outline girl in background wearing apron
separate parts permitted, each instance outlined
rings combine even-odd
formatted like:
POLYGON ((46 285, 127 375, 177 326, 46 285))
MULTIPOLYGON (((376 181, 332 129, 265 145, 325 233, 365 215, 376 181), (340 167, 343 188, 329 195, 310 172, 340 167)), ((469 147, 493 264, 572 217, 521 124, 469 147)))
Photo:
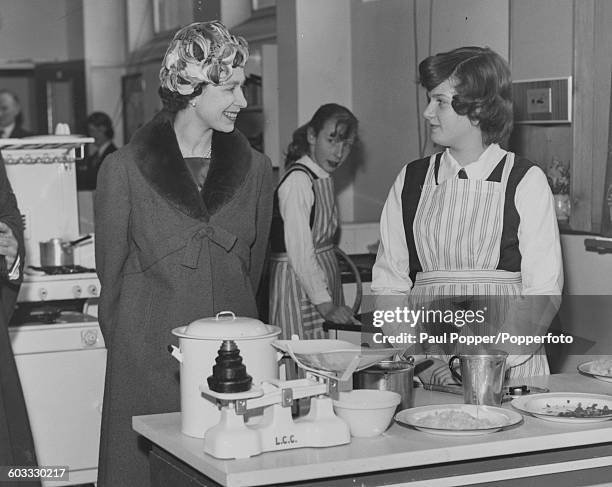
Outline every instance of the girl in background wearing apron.
MULTIPOLYGON (((413 162, 402 169, 389 194, 381 216, 381 242, 373 272, 372 291, 381 295, 410 294, 411 305, 417 308, 436 299, 440 302, 456 296, 481 296, 482 300, 495 305, 498 311, 488 325, 515 325, 527 322, 514 305, 526 296, 545 299, 547 309, 539 314, 538 325, 548 327, 559 305, 563 281, 561 251, 553 198, 543 171, 533 163, 501 148, 499 144, 506 140, 512 129, 511 77, 507 63, 489 48, 463 47, 427 58, 419 64, 420 83, 426 89, 429 101, 424 116, 429 125, 432 142, 446 150, 413 162)), ((511 377, 548 374, 549 370, 544 348, 516 353, 507 358, 511 377)), ((423 375, 435 383, 448 383, 453 380, 445 360, 435 359, 434 364, 423 375)), ((538 334, 537 329, 523 331, 538 334)))
POLYGON ((352 311, 344 303, 339 267, 334 250, 335 238, 338 228, 338 212, 336 206, 333 181, 330 175, 347 159, 356 138, 358 122, 354 115, 345 107, 333 103, 323 105, 317 110, 310 121, 296 130, 287 150, 286 161, 286 171, 275 193, 271 241, 272 251, 270 273, 270 323, 282 328, 282 338, 289 339, 296 334, 302 339, 326 338, 322 326, 325 320, 340 323, 346 323, 352 321, 352 311))

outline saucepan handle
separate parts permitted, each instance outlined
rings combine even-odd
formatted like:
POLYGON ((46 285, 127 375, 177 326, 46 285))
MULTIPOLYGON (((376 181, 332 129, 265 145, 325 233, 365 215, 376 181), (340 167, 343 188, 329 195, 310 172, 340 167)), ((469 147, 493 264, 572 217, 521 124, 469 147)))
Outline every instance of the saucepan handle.
POLYGON ((68 246, 73 247, 79 244, 89 240, 92 239, 92 235, 90 234, 85 236, 84 236, 72 241, 68 242, 68 246))
POLYGON ((456 360, 460 360, 460 357, 457 355, 455 355, 450 358, 448 365, 449 363, 449 368, 452 375, 454 379, 458 381, 460 383, 462 382, 462 378, 461 375, 457 371, 457 367, 454 366, 454 361, 456 360))

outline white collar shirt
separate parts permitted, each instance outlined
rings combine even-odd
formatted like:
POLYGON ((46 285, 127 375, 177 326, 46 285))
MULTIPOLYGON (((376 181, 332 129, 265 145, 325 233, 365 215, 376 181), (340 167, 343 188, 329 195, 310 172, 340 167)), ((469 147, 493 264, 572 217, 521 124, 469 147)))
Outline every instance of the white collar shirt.
MULTIPOLYGON (((529 169, 517 185, 514 201, 520 220, 518 231, 519 247, 522 259, 521 264, 522 292, 526 294, 559 295, 563 287, 563 271, 559 232, 555 214, 555 203, 544 172, 535 165, 529 169)), ((409 275, 409 256, 403 224, 402 195, 406 170, 404 165, 392 187, 383 208, 380 221, 380 243, 376 262, 373 269, 372 290, 374 294, 409 294, 412 284, 409 275)), ((463 167, 469 179, 486 179, 507 152, 494 143, 486 149, 476 161, 463 167)), ((440 164, 438 183, 457 177, 458 172, 462 167, 446 150, 440 164)))
POLYGON ((464 166, 460 165, 451 154, 449 149, 445 150, 442 157, 438 177, 438 182, 440 183, 452 178, 456 178, 460 169, 464 169, 469 179, 486 180, 491 173, 507 152, 501 148, 498 144, 490 144, 487 148, 479 157, 476 161, 470 163, 464 166))
MULTIPOLYGON (((288 258, 311 302, 316 305, 333 300, 326 283, 326 276, 316 259, 309 219, 311 210, 315 200, 312 182, 309 176, 302 171, 294 171, 286 177, 278 189, 279 209, 284 222, 285 240, 288 258)), ((305 166, 321 179, 329 178, 330 174, 324 170, 306 154, 296 162, 305 166)))

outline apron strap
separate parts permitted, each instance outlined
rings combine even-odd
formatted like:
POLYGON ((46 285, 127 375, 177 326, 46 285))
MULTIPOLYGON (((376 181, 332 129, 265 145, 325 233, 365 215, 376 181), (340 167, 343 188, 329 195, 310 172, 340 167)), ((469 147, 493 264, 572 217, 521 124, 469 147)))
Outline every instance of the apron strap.
MULTIPOLYGON (((423 188, 431 162, 431 156, 409 163, 406 167, 404 183, 401 196, 403 224, 409 256, 410 267, 409 274, 412 283, 414 283, 417 272, 422 271, 422 267, 417 253, 415 244, 413 226, 416 213, 420 200, 423 188)), ((438 153, 435 157, 434 164, 434 175, 437 185, 437 177, 442 153, 438 153)))

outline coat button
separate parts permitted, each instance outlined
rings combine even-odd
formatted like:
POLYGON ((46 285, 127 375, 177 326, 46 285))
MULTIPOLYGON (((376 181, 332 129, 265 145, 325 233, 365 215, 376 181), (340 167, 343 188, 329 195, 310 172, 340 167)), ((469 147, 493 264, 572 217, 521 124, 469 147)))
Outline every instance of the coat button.
POLYGON ((207 227, 206 230, 206 235, 209 237, 214 237, 215 233, 215 231, 213 227, 207 227))

